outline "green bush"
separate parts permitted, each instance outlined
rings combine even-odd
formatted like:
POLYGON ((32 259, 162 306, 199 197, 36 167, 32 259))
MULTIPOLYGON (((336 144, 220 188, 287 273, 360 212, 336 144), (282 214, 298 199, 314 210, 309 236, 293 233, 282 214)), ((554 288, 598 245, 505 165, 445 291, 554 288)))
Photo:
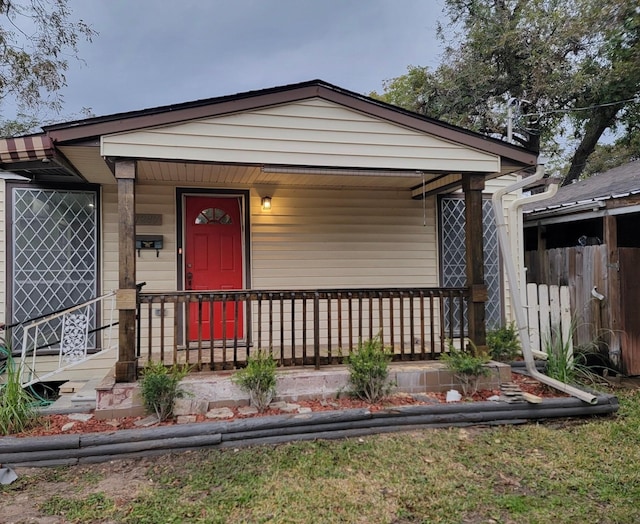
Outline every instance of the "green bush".
POLYGON ((502 362, 508 362, 512 360, 520 354, 522 348, 518 337, 518 333, 514 323, 512 322, 507 325, 500 328, 488 331, 486 339, 491 359, 502 362))
POLYGON ((276 362, 268 352, 259 349, 256 354, 249 356, 247 360, 247 366, 234 374, 231 380, 244 391, 249 393, 251 405, 257 408, 259 412, 265 411, 270 403, 276 391, 276 362))
POLYGON ((34 400, 28 392, 22 388, 20 381, 20 367, 14 360, 11 355, 10 351, 7 351, 4 366, 4 373, 2 379, 0 379, 0 434, 5 435, 21 432, 29 428, 37 420, 37 413, 34 400))
POLYGON ((141 394, 145 408, 148 413, 155 413, 159 420, 163 421, 171 417, 173 413, 175 399, 184 397, 186 393, 180 388, 179 383, 187 374, 189 369, 188 366, 181 366, 175 365, 168 369, 162 362, 148 362, 145 367, 140 382, 141 394))
POLYGON ((440 360, 444 362, 447 366, 454 374, 457 379, 460 380, 463 396, 472 395, 477 392, 478 384, 480 378, 487 375, 491 372, 486 366, 491 357, 479 353, 476 346, 471 341, 465 350, 460 350, 456 349, 451 341, 449 343, 449 352, 441 355, 440 360))
POLYGON ((388 367, 392 357, 390 348, 384 348, 379 337, 359 343, 357 350, 350 354, 345 359, 349 369, 350 376, 351 394, 373 404, 390 393, 392 386, 388 381, 389 371, 388 367))

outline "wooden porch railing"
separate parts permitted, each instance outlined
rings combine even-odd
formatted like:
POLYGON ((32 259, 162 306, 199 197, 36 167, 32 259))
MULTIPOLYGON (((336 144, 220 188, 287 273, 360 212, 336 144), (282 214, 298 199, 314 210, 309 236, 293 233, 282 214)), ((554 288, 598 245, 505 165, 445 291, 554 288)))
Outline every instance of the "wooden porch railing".
POLYGON ((337 364, 362 341, 379 336, 385 346, 393 348, 394 360, 429 360, 448 350, 448 340, 461 349, 464 345, 467 328, 464 312, 469 293, 467 288, 386 288, 382 289, 362 289, 278 291, 271 290, 146 292, 138 294, 138 356, 141 363, 150 360, 171 363, 187 363, 197 370, 208 369, 214 370, 239 368, 246 364, 247 356, 258 349, 270 350, 281 366, 337 364))

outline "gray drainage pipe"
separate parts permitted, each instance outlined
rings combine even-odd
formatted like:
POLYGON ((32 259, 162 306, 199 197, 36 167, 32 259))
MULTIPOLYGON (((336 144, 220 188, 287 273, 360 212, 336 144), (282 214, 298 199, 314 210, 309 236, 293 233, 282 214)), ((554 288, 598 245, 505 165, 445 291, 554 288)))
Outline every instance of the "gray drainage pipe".
POLYGON ((524 178, 517 182, 495 192, 492 197, 492 201, 498 236, 498 241, 505 269, 520 339, 526 369, 530 376, 543 383, 577 398, 589 404, 597 404, 597 397, 580 389, 561 382, 539 372, 536 367, 528 336, 528 328, 526 320, 513 258, 507 232, 507 224, 504 216, 503 199, 504 195, 523 188, 542 179, 545 173, 543 164, 539 164, 534 175, 530 177, 524 178))
POLYGON ((270 444, 303 440, 341 438, 396 431, 481 424, 520 424, 530 420, 580 416, 605 415, 618 411, 618 403, 615 396, 600 394, 596 406, 587 405, 575 398, 560 398, 546 399, 540 404, 492 402, 491 401, 394 407, 374 412, 367 409, 260 417, 223 422, 213 422, 88 434, 79 434, 26 438, 7 437, 0 439, 0 463, 7 466, 53 466, 103 462, 118 459, 132 458, 207 448, 212 449, 270 444))

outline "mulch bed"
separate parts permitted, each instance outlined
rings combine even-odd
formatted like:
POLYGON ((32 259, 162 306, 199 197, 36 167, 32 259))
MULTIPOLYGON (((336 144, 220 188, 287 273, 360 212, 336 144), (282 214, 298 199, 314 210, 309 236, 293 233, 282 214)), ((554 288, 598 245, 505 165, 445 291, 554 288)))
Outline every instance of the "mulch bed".
MULTIPOLYGON (((91 419, 87 421, 79 421, 71 420, 68 415, 46 415, 39 418, 37 424, 29 430, 12 436, 21 437, 28 437, 101 432, 136 428, 136 422, 144 417, 127 417, 110 420, 101 420, 91 419)), ((330 411, 360 408, 366 408, 372 411, 379 411, 390 407, 439 403, 445 403, 446 393, 427 393, 419 395, 426 401, 407 394, 394 394, 373 405, 362 400, 348 397, 332 398, 321 400, 300 400, 295 402, 298 406, 311 408, 312 412, 323 411, 330 411)), ((559 397, 566 397, 567 395, 552 389, 531 378, 512 372, 512 381, 518 385, 521 390, 544 398, 559 397)), ((492 396, 501 394, 499 390, 482 390, 462 402, 477 401, 484 401, 492 396)), ((262 413, 247 415, 240 414, 237 408, 232 408, 235 419, 273 415, 281 415, 282 411, 275 409, 268 409, 262 413)), ((211 421, 203 415, 198 415, 196 422, 211 421)), ((169 420, 155 425, 172 425, 176 424, 175 420, 169 420)))

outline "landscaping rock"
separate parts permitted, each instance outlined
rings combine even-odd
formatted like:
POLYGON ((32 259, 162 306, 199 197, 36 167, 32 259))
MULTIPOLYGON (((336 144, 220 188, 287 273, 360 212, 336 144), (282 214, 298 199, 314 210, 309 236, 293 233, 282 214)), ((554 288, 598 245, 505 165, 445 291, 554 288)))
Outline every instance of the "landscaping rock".
POLYGON ((226 406, 222 408, 218 408, 210 410, 206 414, 206 419, 224 419, 233 418, 234 414, 232 410, 226 406))
POLYGON ((64 432, 68 431, 74 427, 75 426, 75 422, 70 422, 62 426, 61 431, 64 432))
POLYGON ((187 415, 203 415, 207 413, 209 406, 208 400, 204 399, 196 399, 185 398, 181 399, 175 399, 173 412, 175 416, 187 415))
POLYGON ((282 412, 286 413, 290 413, 297 412, 301 407, 300 405, 291 403, 292 404, 286 403, 283 407, 279 408, 282 412))
POLYGON ((158 417, 155 415, 151 415, 147 417, 142 419, 135 422, 134 425, 138 427, 149 427, 154 425, 158 423, 159 421, 158 417))
POLYGON ((297 413, 304 414, 311 413, 313 412, 312 408, 308 407, 299 407, 297 411, 299 412, 297 413))
POLYGON ((182 424, 193 423, 197 422, 197 416, 195 415, 180 415, 176 417, 176 423, 178 424, 182 424))
POLYGON ((77 421, 86 422, 92 419, 93 415, 92 414, 78 413, 68 414, 68 418, 71 420, 77 421))

